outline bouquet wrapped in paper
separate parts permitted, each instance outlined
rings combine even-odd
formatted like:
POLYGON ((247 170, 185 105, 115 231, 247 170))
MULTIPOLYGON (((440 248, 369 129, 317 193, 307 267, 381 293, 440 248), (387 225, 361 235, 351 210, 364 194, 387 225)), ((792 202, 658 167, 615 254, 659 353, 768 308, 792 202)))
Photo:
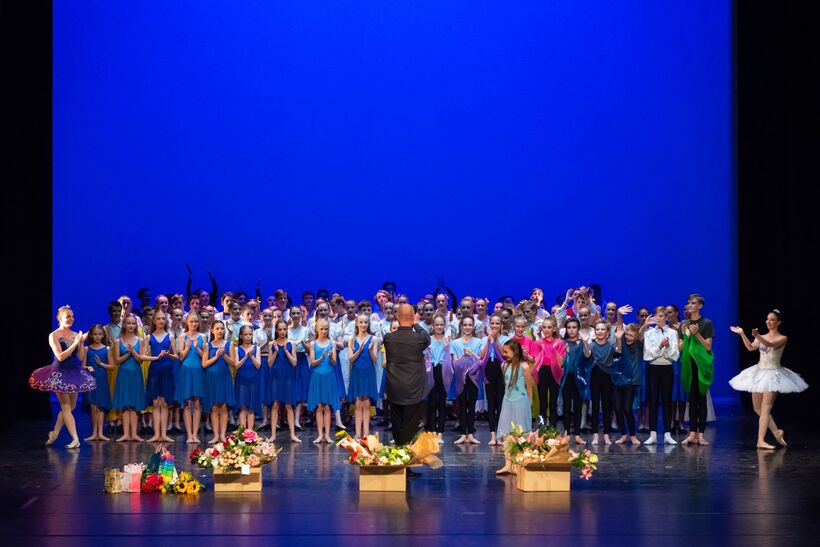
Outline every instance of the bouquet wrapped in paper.
POLYGON ((392 446, 381 444, 378 434, 369 435, 365 438, 355 439, 345 431, 340 431, 337 435, 337 445, 347 449, 352 453, 348 460, 355 465, 364 466, 374 465, 381 466, 403 466, 417 464, 425 464, 435 469, 442 466, 440 459, 435 456, 440 449, 435 433, 422 433, 412 444, 405 446, 392 446))
POLYGON ((281 450, 276 448, 275 443, 261 439, 254 430, 246 429, 244 431, 238 430, 228 436, 225 442, 217 443, 203 451, 198 448, 191 454, 190 459, 192 463, 206 469, 222 469, 229 472, 237 471, 247 475, 250 468, 256 468, 275 460, 281 450))
POLYGON ((512 424, 512 432, 504 439, 504 449, 506 457, 515 464, 524 465, 535 463, 561 463, 568 464, 580 470, 583 478, 588 480, 592 476, 592 472, 597 469, 598 456, 587 449, 580 454, 569 449, 568 439, 561 436, 554 427, 542 427, 535 431, 524 432, 523 427, 512 424))

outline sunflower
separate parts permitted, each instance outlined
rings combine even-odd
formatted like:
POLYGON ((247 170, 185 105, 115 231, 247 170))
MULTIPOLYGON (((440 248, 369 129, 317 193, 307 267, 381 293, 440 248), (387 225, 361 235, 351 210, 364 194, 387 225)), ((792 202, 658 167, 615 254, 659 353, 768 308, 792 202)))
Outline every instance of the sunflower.
POLYGON ((176 494, 177 493, 182 494, 186 492, 186 486, 182 482, 178 482, 175 487, 176 494))
POLYGON ((188 483, 187 489, 187 493, 190 494, 195 494, 199 492, 199 486, 198 482, 194 481, 192 481, 188 483))

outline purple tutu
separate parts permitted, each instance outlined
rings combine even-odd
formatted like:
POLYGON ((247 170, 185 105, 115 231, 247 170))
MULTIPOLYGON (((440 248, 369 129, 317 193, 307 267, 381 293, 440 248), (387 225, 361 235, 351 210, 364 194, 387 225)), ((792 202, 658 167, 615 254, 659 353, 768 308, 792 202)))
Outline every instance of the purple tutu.
POLYGON ((36 369, 30 376, 29 385, 33 388, 41 391, 71 393, 89 392, 96 389, 96 382, 92 374, 79 367, 64 363, 55 362, 50 365, 36 369))

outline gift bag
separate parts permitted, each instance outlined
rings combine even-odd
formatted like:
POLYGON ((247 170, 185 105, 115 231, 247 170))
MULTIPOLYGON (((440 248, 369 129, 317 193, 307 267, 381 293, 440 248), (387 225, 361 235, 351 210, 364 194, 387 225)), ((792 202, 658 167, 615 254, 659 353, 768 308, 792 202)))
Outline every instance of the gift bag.
POLYGON ((131 493, 139 493, 141 483, 143 467, 139 464, 127 464, 123 469, 123 474, 121 482, 121 491, 131 493))
POLYGON ((104 492, 112 494, 120 493, 121 491, 123 472, 118 468, 105 468, 104 473, 104 492))

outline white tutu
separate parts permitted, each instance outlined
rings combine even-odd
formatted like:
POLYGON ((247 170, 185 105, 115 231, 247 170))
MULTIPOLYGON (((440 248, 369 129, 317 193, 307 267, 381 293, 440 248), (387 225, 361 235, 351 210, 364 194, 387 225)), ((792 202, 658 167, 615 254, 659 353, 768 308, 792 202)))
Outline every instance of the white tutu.
POLYGON ((738 391, 757 393, 769 392, 786 393, 794 393, 801 392, 807 389, 808 385, 800 375, 784 367, 765 367, 758 364, 745 369, 729 381, 731 387, 738 391))

